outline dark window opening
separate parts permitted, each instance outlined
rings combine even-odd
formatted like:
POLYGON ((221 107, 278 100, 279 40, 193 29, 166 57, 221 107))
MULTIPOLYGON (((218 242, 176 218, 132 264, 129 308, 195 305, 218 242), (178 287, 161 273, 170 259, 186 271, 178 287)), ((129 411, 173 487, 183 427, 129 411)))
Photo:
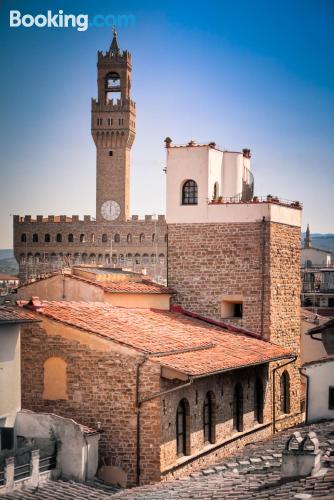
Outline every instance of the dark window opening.
POLYGON ((107 234, 102 234, 102 243, 106 243, 108 242, 108 238, 107 234))
POLYGON ((59 232, 56 236, 56 241, 58 242, 62 242, 62 236, 59 232))
POLYGON ((243 304, 241 303, 235 303, 234 306, 234 312, 233 316, 237 318, 242 318, 243 314, 243 304))
POLYGON ((242 387, 240 383, 237 383, 234 390, 233 401, 233 428, 238 432, 242 432, 243 430, 243 391, 242 387))
POLYGON ((45 234, 45 236, 44 241, 48 243, 52 240, 51 239, 50 234, 45 234))
POLYGON ((68 236, 68 242, 73 243, 74 241, 74 237, 72 233, 71 232, 68 236))
POLYGON ((109 156, 113 156, 113 151, 111 150, 109 150, 109 156))
POLYGON ((254 393, 254 417, 255 421, 259 423, 263 423, 263 416, 264 396, 263 385, 262 381, 258 378, 255 380, 254 393))
POLYGON ((197 183, 193 180, 188 180, 183 184, 182 191, 182 204, 185 205, 194 205, 198 204, 198 190, 197 183))
POLYGON ((85 243, 85 234, 80 234, 80 240, 79 238, 80 242, 81 243, 85 243))
POLYGON ((203 410, 203 422, 204 442, 207 443, 213 443, 213 428, 212 430, 213 425, 212 412, 212 399, 210 393, 207 393, 207 394, 204 401, 203 410))
POLYGON ((329 396, 328 409, 330 410, 334 410, 334 386, 330 386, 329 389, 329 396))
POLYGON ((185 399, 180 401, 177 409, 176 420, 176 435, 177 455, 182 456, 187 454, 187 403, 185 399))
POLYGON ((290 378, 288 372, 285 370, 281 376, 280 381, 280 405, 281 413, 285 414, 289 414, 290 412, 290 378))
POLYGON ((24 233, 22 234, 21 235, 21 242, 26 242, 27 241, 27 237, 25 233, 24 233))
POLYGON ((114 242, 116 243, 120 243, 120 235, 119 234, 115 234, 114 238, 114 242))
POLYGON ((34 233, 32 239, 33 242, 38 242, 38 234, 34 233))
POLYGON ((0 430, 1 442, 0 440, 1 444, 0 450, 10 450, 14 448, 14 429, 12 428, 1 428, 0 430))

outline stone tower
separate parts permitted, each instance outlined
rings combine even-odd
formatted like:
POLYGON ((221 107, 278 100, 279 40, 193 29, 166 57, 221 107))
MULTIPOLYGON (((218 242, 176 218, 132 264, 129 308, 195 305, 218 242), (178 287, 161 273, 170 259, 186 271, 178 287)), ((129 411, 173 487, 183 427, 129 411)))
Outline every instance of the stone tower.
POLYGON ((309 223, 307 226, 306 235, 304 239, 304 248, 311 248, 312 244, 312 240, 310 232, 309 223))
POLYGON ((135 124, 136 116, 135 103, 130 99, 131 81, 131 54, 127 51, 120 51, 118 44, 116 31, 114 30, 113 38, 110 48, 105 54, 99 51, 97 64, 98 78, 98 98, 92 100, 91 125, 91 131, 96 147, 96 218, 97 222, 108 221, 126 221, 130 214, 130 154, 135 135, 135 124))

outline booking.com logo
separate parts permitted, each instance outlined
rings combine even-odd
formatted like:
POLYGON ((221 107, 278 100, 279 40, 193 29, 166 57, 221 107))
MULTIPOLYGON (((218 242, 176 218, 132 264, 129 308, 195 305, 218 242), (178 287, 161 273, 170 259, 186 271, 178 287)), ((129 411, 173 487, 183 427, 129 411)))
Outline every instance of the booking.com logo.
POLYGON ((52 11, 48 10, 46 14, 38 14, 34 16, 30 14, 23 14, 17 10, 10 10, 9 20, 10 22, 10 27, 14 28, 21 27, 29 28, 34 26, 38 28, 75 28, 79 31, 85 31, 90 27, 109 27, 113 26, 118 27, 127 27, 135 24, 135 16, 131 14, 120 14, 116 15, 112 14, 105 15, 99 14, 94 15, 90 21, 88 14, 80 14, 76 15, 72 14, 64 14, 63 10, 59 10, 55 15, 52 11))

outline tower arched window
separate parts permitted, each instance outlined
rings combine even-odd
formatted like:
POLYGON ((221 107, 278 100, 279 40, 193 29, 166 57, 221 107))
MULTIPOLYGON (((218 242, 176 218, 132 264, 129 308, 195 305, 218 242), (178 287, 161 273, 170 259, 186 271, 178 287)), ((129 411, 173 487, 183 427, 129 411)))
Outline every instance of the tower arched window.
POLYGON ((177 455, 181 456, 189 454, 189 416, 190 414, 189 409, 189 405, 188 401, 184 397, 179 403, 177 408, 176 417, 176 445, 177 455))
POLYGON ((49 243, 51 240, 50 234, 46 233, 48 234, 45 234, 44 241, 47 243, 49 243))
POLYGON ((284 414, 289 414, 290 412, 290 378, 289 373, 285 370, 282 374, 280 378, 280 405, 281 413, 284 414))
POLYGON ((182 187, 182 205, 197 205, 198 203, 198 188, 197 184, 194 180, 190 179, 185 182, 184 183, 182 187))
POLYGON ((74 241, 74 237, 72 233, 71 232, 68 236, 68 241, 69 243, 73 243, 74 241))
POLYGON ((145 253, 146 254, 143 254, 142 258, 142 262, 144 265, 148 265, 149 263, 149 255, 145 253))
POLYGON ((242 385, 238 382, 235 386, 234 390, 233 399, 233 428, 238 432, 242 432, 243 430, 243 392, 242 385))
POLYGON ((142 232, 139 237, 139 239, 140 243, 144 243, 145 239, 145 236, 142 232))
POLYGON ((204 443, 215 443, 215 422, 214 399, 214 395, 210 390, 206 395, 204 400, 203 409, 203 425, 204 443))
POLYGON ((105 233, 103 234, 102 235, 102 243, 107 243, 108 241, 108 237, 106 233, 105 233))
POLYGON ((128 234, 127 237, 127 243, 132 243, 132 234, 128 234))
POLYGON ((219 196, 219 184, 220 183, 216 182, 214 183, 213 198, 215 201, 219 196))
POLYGON ((80 243, 85 243, 85 234, 81 233, 83 234, 80 234, 80 239, 79 237, 80 243))
POLYGON ((27 237, 25 233, 22 233, 21 236, 21 242, 26 242, 27 241, 27 237))
POLYGON ((254 386, 254 420, 259 423, 263 423, 263 418, 264 398, 264 394, 263 383, 261 379, 260 378, 256 378, 254 386))
POLYGON ((116 243, 120 243, 120 235, 116 233, 114 237, 114 242, 116 243))
POLYGON ((36 233, 34 233, 32 237, 32 241, 35 243, 39 242, 38 241, 38 234, 36 233))
POLYGON ((62 242, 62 236, 59 232, 56 236, 56 241, 58 242, 62 242))
POLYGON ((152 235, 152 241, 153 243, 156 242, 156 238, 157 240, 156 235, 154 232, 152 235))

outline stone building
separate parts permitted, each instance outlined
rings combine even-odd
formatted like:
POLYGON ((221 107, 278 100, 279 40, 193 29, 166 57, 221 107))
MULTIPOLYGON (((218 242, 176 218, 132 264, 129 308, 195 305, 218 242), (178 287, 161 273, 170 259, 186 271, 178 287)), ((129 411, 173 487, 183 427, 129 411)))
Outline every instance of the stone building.
MULTIPOLYGON (((166 218, 168 226, 168 285, 175 291, 174 302, 185 309, 217 320, 241 325, 257 333, 264 339, 290 349, 296 356, 296 360, 284 369, 289 374, 290 386, 289 415, 285 415, 277 424, 277 428, 290 425, 300 420, 300 376, 299 372, 300 334, 300 247, 301 205, 297 202, 281 202, 277 197, 269 196, 265 198, 246 198, 242 196, 243 186, 247 183, 249 164, 249 151, 233 153, 219 150, 215 144, 199 145, 192 143, 175 147, 169 138, 166 142, 167 162, 167 205, 166 218)), ((280 402, 276 401, 276 413, 280 411, 280 402)), ((270 371, 277 369, 271 364, 270 371)), ((283 368, 276 373, 282 375, 283 368)))
POLYGON ((148 214, 142 219, 135 215, 130 216, 130 154, 136 131, 136 104, 131 99, 131 53, 119 49, 115 31, 110 48, 106 53, 98 52, 97 72, 98 76, 98 97, 91 102, 91 133, 96 146, 96 219, 86 215, 82 221, 77 215, 67 216, 14 216, 14 254, 20 268, 21 281, 74 264, 100 264, 117 267, 126 267, 138 272, 145 269, 149 275, 162 282, 166 275, 166 255, 167 233, 164 215, 153 216, 148 214))
MULTIPOLYGON (((272 395, 273 373, 269 366, 273 362, 286 364, 294 359, 291 349, 275 345, 246 330, 191 314, 176 307, 172 311, 117 307, 107 303, 95 302, 33 301, 27 306, 41 322, 22 329, 22 395, 24 407, 41 412, 56 412, 62 416, 76 419, 88 426, 101 429, 100 455, 104 464, 119 468, 127 477, 127 485, 142 484, 182 475, 214 462, 250 442, 262 439, 272 433, 272 395)), ((284 371, 282 388, 275 397, 285 403, 276 415, 277 421, 290 411, 288 374, 284 371)))

